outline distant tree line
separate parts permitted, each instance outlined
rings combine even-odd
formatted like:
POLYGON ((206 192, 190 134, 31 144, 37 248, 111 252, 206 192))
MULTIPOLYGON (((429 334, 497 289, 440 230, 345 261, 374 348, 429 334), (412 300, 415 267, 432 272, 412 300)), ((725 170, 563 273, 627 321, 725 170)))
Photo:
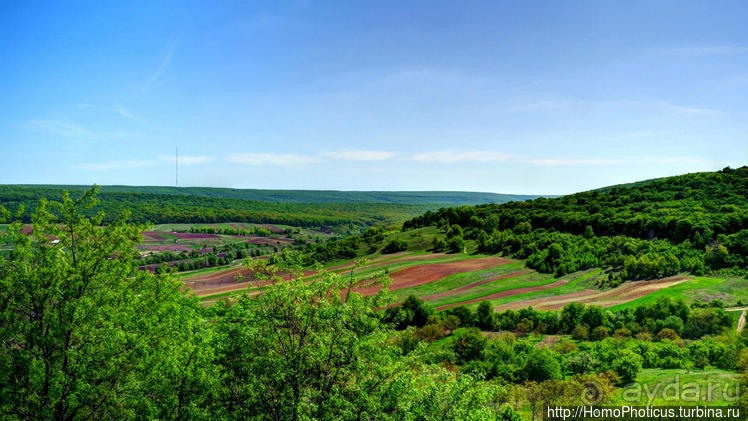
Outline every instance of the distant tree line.
MULTIPOLYGON (((99 203, 95 209, 108 215, 104 222, 110 222, 124 210, 130 211, 132 223, 207 223, 240 222, 277 224, 304 227, 352 227, 362 229, 377 224, 401 221, 436 207, 432 205, 415 205, 383 203, 301 203, 254 201, 230 198, 169 194, 121 192, 105 192, 99 194, 99 203)), ((56 188, 32 186, 1 185, 0 190, 0 205, 14 213, 21 209, 20 220, 31 223, 31 211, 43 197, 52 200, 61 196, 62 191, 56 188)), ((74 199, 82 196, 83 191, 74 189, 70 194, 74 199)), ((93 216, 94 210, 85 210, 86 215, 93 216)))
POLYGON ((213 234, 230 235, 246 235, 266 237, 272 234, 270 230, 262 227, 252 226, 248 229, 239 229, 222 227, 218 228, 210 226, 191 226, 188 232, 195 233, 213 234))

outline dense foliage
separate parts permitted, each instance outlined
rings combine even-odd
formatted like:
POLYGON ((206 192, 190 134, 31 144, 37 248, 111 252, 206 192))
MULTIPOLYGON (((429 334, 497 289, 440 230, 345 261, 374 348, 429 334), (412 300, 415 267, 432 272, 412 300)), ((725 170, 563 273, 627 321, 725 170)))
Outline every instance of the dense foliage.
MULTIPOLYGON (((526 195, 449 191, 348 191, 326 190, 279 190, 196 187, 144 186, 123 186, 111 185, 101 187, 101 193, 144 193, 164 195, 183 195, 237 199, 254 201, 302 203, 376 203, 465 205, 489 203, 505 203, 511 201, 534 199, 538 195, 526 195)), ((89 186, 75 185, 14 185, 13 187, 47 188, 52 189, 74 191, 87 190, 89 186)))
POLYGON ((375 308, 385 304, 386 292, 370 298, 350 292, 348 281, 330 272, 312 282, 297 281, 302 257, 287 250, 269 259, 247 263, 258 279, 265 281, 259 296, 242 296, 238 300, 203 309, 168 272, 155 274, 137 270, 135 245, 142 227, 128 225, 123 215, 107 225, 101 216, 89 219, 83 215, 95 202, 93 190, 75 201, 66 196, 52 213, 44 200, 33 216, 33 235, 22 234, 23 223, 13 222, 2 236, 2 242, 13 246, 0 260, 0 419, 48 419, 71 420, 94 419, 352 419, 418 420, 431 419, 518 419, 513 409, 496 404, 506 389, 496 382, 484 382, 477 376, 449 371, 427 362, 422 353, 411 351, 407 357, 392 339, 393 332, 375 308))
POLYGON ((511 384, 523 384, 525 393, 532 390, 527 382, 550 382, 582 376, 597 375, 595 382, 625 385, 635 380, 642 369, 671 369, 702 370, 708 366, 729 370, 741 370, 748 366, 748 334, 736 335, 733 331, 733 322, 717 300, 705 305, 688 305, 681 301, 662 296, 654 303, 617 311, 576 303, 567 304, 562 311, 537 311, 530 308, 495 313, 488 302, 482 302, 476 311, 460 306, 437 314, 428 304, 411 295, 401 306, 387 309, 384 319, 403 332, 397 341, 406 353, 425 345, 435 350, 431 362, 460 365, 462 372, 511 384), (547 334, 565 338, 541 347, 532 342, 531 338, 547 334), (488 337, 484 331, 501 333, 488 337))
MULTIPOLYGON (((379 223, 389 223, 409 218, 437 206, 422 204, 417 205, 385 203, 300 203, 257 201, 230 198, 188 195, 125 192, 108 192, 99 194, 100 202, 96 209, 108 215, 103 222, 110 222, 114 216, 125 210, 130 211, 134 223, 207 223, 232 222, 271 223, 307 227, 338 226, 349 226, 364 227, 379 223)), ((31 222, 31 211, 42 197, 60 197, 61 191, 56 189, 33 186, 16 186, 2 185, 0 189, 0 205, 15 213, 19 208, 23 210, 21 217, 24 222, 31 222)), ((71 191, 71 197, 77 198, 84 194, 82 190, 71 191)), ((94 212, 90 209, 86 215, 92 216, 94 212)))
POLYGON ((528 259, 528 266, 546 272, 567 273, 595 266, 612 266, 621 270, 620 279, 652 278, 687 271, 698 274, 707 271, 729 271, 743 273, 748 269, 748 167, 709 173, 698 173, 666 178, 629 186, 614 187, 603 191, 590 191, 551 199, 541 198, 525 202, 440 209, 434 212, 430 211, 405 223, 405 228, 433 225, 452 231, 456 225, 464 229, 466 238, 475 239, 481 251, 505 254, 528 259))

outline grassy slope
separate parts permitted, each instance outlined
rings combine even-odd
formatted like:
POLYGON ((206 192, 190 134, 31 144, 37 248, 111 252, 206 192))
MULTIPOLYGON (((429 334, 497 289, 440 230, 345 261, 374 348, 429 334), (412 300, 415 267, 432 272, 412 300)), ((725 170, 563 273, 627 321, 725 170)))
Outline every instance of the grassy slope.
POLYGON ((733 372, 708 367, 704 370, 693 370, 689 372, 682 369, 643 369, 638 376, 634 385, 617 390, 612 401, 612 405, 674 405, 678 404, 697 405, 735 405, 736 388, 738 387, 738 375, 733 372), (679 398, 673 399, 674 395, 679 398))
POLYGON ((727 280, 719 278, 701 277, 697 277, 670 287, 662 289, 626 303, 610 307, 612 309, 619 309, 628 308, 644 304, 653 303, 659 296, 681 297, 689 299, 698 291, 717 291, 721 289, 721 285, 727 280))
MULTIPOLYGON (((502 298, 490 301, 495 306, 514 302, 541 298, 571 293, 579 291, 588 288, 592 288, 592 282, 600 273, 601 269, 592 269, 590 270, 582 271, 563 276, 563 279, 568 279, 570 282, 560 287, 541 291, 530 292, 509 297, 502 298)), ((557 279, 549 280, 554 283, 557 279)))

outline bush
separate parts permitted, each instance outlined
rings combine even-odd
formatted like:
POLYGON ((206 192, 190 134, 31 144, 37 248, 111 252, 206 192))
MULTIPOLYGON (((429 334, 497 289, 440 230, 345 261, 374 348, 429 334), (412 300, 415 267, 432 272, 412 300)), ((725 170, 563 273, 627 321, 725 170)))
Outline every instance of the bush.
POLYGON ((450 252, 454 253, 458 253, 463 251, 464 247, 464 240, 462 236, 456 236, 449 239, 448 244, 448 245, 450 252))
POLYGON ((634 381, 642 368, 643 360, 641 356, 628 349, 624 349, 619 354, 611 363, 612 368, 621 379, 621 384, 628 384, 634 381))
POLYGON ((589 336, 589 329, 584 325, 577 325, 574 329, 572 333, 572 338, 576 340, 587 340, 589 336))
POLYGON ((676 341, 680 339, 680 338, 676 332, 672 329, 668 328, 664 328, 658 333, 657 338, 660 340, 667 340, 676 341))
POLYGON ((458 357, 458 362, 463 363, 482 358, 484 349, 487 341, 485 337, 481 333, 477 328, 472 328, 461 332, 458 338, 452 343, 452 349, 458 357))
POLYGON ((547 349, 541 349, 533 352, 528 355, 524 365, 523 370, 526 379, 532 381, 555 380, 561 378, 561 371, 559 362, 556 358, 556 354, 547 349))
POLYGON ((407 246, 408 246, 406 241, 398 238, 389 241, 383 249, 382 252, 386 254, 389 254, 407 250, 407 246))
POLYGON ((632 333, 630 329, 623 327, 625 328, 620 328, 615 330, 614 332, 614 336, 618 338, 630 338, 632 333))
POLYGON ((594 328, 591 333, 591 338, 595 340, 602 340, 608 337, 609 333, 609 329, 603 326, 599 326, 595 328, 594 328))

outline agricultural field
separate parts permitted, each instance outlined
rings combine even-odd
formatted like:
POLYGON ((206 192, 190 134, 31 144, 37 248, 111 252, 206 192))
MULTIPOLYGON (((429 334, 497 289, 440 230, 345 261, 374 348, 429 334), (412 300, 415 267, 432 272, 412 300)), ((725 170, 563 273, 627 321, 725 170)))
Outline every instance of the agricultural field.
MULTIPOLYGON (((429 249, 434 238, 444 235, 444 231, 431 227, 389 232, 385 242, 399 238, 407 243, 407 250, 386 255, 380 251, 367 255, 367 246, 362 246, 359 253, 367 258, 366 264, 353 268, 355 259, 342 259, 325 262, 320 269, 339 273, 356 280, 355 291, 367 296, 376 293, 381 287, 366 285, 380 273, 388 274, 392 281, 389 287, 393 305, 397 305, 411 295, 423 300, 439 312, 462 305, 474 310, 482 302, 487 301, 497 311, 530 307, 540 310, 561 310, 567 303, 576 302, 614 309, 622 309, 655 302, 659 296, 679 297, 689 301, 708 301, 718 298, 729 304, 736 304, 741 297, 747 297, 745 280, 737 278, 694 277, 685 274, 649 280, 627 281, 615 287, 600 287, 609 272, 600 268, 587 269, 561 276, 539 272, 528 267, 525 261, 478 253, 475 244, 467 243, 467 253, 434 252, 429 249)), ((237 293, 256 290, 251 281, 251 276, 240 268, 238 262, 211 271, 208 277, 204 271, 187 272, 180 274, 180 279, 207 303, 237 293)), ((314 267, 310 266, 305 269, 306 279, 315 279, 314 267)), ((177 230, 181 226, 169 226, 177 230)))
POLYGON ((143 239, 136 247, 141 253, 142 268, 154 272, 165 264, 182 272, 192 272, 202 269, 233 265, 234 261, 249 257, 266 256, 293 245, 298 246, 311 242, 322 242, 329 237, 330 233, 304 228, 270 224, 254 224, 238 222, 207 224, 161 224, 141 233, 143 239))

